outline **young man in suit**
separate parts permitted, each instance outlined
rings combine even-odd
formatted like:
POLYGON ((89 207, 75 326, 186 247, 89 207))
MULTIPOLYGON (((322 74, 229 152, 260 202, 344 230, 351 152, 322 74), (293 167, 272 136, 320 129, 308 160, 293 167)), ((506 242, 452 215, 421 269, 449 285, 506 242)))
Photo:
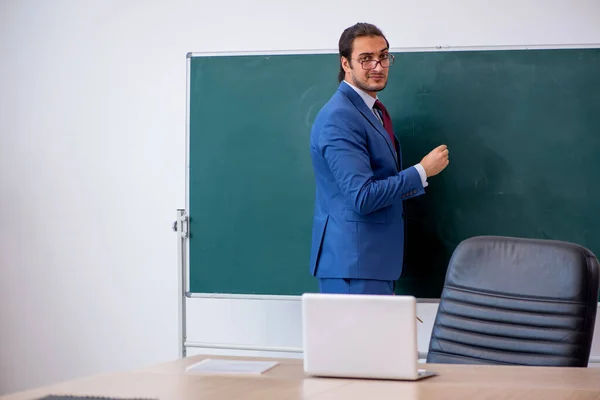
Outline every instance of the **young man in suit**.
POLYGON ((316 191, 310 263, 310 272, 319 279, 320 291, 324 293, 393 294, 394 284, 401 274, 403 261, 404 225, 403 201, 425 193, 428 178, 441 172, 449 163, 448 150, 444 144, 435 148, 416 165, 402 170, 400 147, 394 134, 389 114, 377 97, 377 93, 386 87, 389 70, 395 60, 389 52, 389 43, 383 34, 375 25, 359 23, 343 31, 339 41, 340 68, 338 89, 317 115, 310 136, 310 149, 316 181, 316 191))

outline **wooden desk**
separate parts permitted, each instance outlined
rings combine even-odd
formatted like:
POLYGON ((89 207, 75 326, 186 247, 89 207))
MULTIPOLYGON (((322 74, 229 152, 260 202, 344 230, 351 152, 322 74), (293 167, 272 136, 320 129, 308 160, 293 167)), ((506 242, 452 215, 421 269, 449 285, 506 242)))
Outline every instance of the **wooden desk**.
POLYGON ((203 375, 185 372, 186 367, 205 358, 218 358, 214 356, 197 356, 129 372, 105 374, 43 388, 17 393, 0 398, 0 400, 31 400, 50 394, 67 394, 124 397, 153 398, 163 400, 203 400, 207 399, 284 400, 308 399, 313 400, 393 399, 397 400, 428 399, 526 399, 530 400, 543 399, 595 399, 600 400, 600 368, 557 368, 449 365, 427 364, 426 368, 439 372, 438 376, 415 382, 313 378, 303 376, 302 360, 278 360, 281 364, 259 376, 225 376, 203 375))

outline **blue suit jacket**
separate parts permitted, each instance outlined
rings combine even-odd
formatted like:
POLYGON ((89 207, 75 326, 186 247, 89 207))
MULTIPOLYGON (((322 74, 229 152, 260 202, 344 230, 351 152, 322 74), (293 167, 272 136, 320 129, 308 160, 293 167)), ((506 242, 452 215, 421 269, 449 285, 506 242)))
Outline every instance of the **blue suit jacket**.
POLYGON ((401 161, 388 134, 381 123, 354 89, 343 81, 336 92, 320 111, 315 120, 310 137, 310 148, 316 183, 316 191, 310 263, 311 274, 320 277, 389 280, 396 280, 400 276, 403 264, 404 230, 403 200, 423 194, 424 188, 418 171, 413 167, 401 171, 401 161))

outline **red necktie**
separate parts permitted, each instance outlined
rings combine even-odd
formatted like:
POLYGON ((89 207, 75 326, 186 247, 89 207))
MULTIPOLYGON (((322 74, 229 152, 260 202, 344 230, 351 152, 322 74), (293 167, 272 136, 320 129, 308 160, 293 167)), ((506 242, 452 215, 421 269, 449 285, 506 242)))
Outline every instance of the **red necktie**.
POLYGON ((393 144, 393 145, 395 149, 395 136, 393 131, 392 122, 389 114, 387 110, 383 104, 377 99, 373 107, 379 110, 380 110, 383 118, 383 124, 385 129, 388 133, 393 144))

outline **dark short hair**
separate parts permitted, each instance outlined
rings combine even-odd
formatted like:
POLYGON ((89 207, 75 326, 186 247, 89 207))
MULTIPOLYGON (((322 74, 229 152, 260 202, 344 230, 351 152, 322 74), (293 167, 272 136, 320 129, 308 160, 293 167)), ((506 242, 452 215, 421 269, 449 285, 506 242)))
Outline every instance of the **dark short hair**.
POLYGON ((387 39, 380 29, 373 24, 365 23, 356 23, 356 24, 345 29, 341 35, 339 41, 340 70, 338 77, 338 83, 345 79, 345 73, 341 61, 341 57, 345 57, 350 61, 353 50, 354 41, 357 37, 370 36, 379 36, 384 38, 388 47, 389 47, 389 43, 387 39))

